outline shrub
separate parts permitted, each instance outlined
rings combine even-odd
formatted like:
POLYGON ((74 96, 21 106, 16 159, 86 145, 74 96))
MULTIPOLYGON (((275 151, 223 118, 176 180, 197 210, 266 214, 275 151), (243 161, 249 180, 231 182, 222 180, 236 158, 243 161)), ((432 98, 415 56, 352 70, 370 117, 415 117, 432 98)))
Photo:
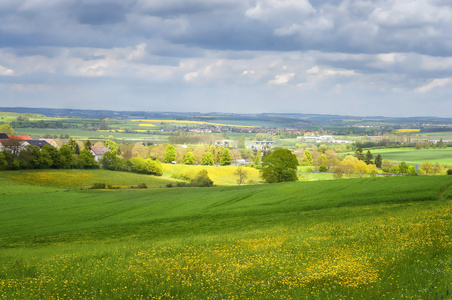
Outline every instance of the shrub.
POLYGON ((191 182, 191 184, 189 185, 196 187, 209 187, 213 186, 213 182, 208 176, 208 174, 206 170, 201 170, 191 182))
POLYGON ((321 165, 319 168, 319 172, 328 172, 329 170, 328 169, 325 165, 321 165))
POLYGON ((140 183, 137 187, 137 188, 142 189, 147 189, 148 188, 146 184, 144 183, 140 183))
POLYGON ((447 171, 447 175, 452 175, 452 169, 448 169, 447 171))
POLYGON ((106 188, 106 184, 104 183, 94 183, 91 188, 92 189, 104 189, 106 188))

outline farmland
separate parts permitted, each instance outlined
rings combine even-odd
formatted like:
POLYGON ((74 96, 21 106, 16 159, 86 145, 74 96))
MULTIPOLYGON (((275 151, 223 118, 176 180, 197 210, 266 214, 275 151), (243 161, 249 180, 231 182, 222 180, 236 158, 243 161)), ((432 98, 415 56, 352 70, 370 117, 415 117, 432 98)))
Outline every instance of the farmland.
MULTIPOLYGON (((447 176, 373 178, 209 188, 183 188, 136 190, 126 189, 106 191, 72 189, 52 179, 41 181, 39 173, 22 181, 14 177, 14 172, 1 172, 0 177, 2 191, 0 217, 0 297, 7 299, 60 299, 64 298, 139 299, 364 299, 449 299, 452 282, 451 270, 452 198, 451 179, 447 176)), ((137 174, 133 181, 143 182, 156 178, 137 174)), ((102 176, 94 169, 79 177, 102 176)))
POLYGON ((423 149, 417 150, 413 148, 390 148, 386 149, 376 149, 371 152, 375 154, 381 154, 383 158, 395 161, 404 161, 409 164, 420 164, 425 161, 429 161, 432 163, 437 163, 449 166, 452 166, 452 149, 448 148, 444 149, 423 149))

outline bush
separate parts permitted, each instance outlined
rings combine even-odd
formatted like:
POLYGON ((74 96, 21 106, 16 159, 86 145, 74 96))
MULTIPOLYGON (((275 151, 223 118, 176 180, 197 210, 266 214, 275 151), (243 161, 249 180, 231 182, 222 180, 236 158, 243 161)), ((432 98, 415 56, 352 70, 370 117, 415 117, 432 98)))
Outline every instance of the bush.
POLYGON ((92 189, 104 189, 106 188, 106 184, 104 183, 94 183, 91 188, 92 189))
POLYGON ((189 185, 196 187, 209 187, 213 186, 213 182, 208 176, 208 174, 206 170, 201 170, 191 182, 191 184, 189 185))
POLYGON ((147 189, 148 188, 146 184, 144 183, 140 183, 137 187, 137 188, 142 189, 147 189))
POLYGON ((319 168, 319 172, 328 172, 329 170, 328 169, 325 165, 321 165, 319 168))
POLYGON ((447 171, 447 175, 452 175, 452 169, 448 169, 447 171))

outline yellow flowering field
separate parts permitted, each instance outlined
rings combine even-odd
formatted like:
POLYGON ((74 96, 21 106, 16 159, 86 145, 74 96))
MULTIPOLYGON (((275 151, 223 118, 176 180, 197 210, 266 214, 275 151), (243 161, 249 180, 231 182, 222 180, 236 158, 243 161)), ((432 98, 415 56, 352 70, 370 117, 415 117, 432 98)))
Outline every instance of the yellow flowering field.
POLYGON ((398 133, 415 133, 420 132, 420 129, 399 129, 395 131, 398 133))
POLYGON ((16 181, 36 186, 58 186, 67 188, 84 189, 91 187, 95 182, 102 182, 115 187, 122 188, 127 188, 131 186, 135 186, 141 183, 145 183, 149 188, 163 187, 168 183, 174 182, 174 179, 124 172, 117 172, 100 169, 98 170, 62 170, 49 170, 29 170, 10 172, 2 172, 2 176, 5 176, 16 181))
POLYGON ((44 194, 30 202, 33 214, 24 205, 31 195, 3 197, 4 210, 0 212, 0 298, 5 299, 451 299, 450 290, 452 282, 452 226, 451 185, 447 176, 428 178, 351 179, 342 181, 275 184, 243 187, 193 188, 107 193, 92 191, 74 191, 44 194), (400 200, 398 191, 408 194, 416 186, 423 197, 400 200), (386 186, 385 194, 378 198, 377 192, 386 186), (349 199, 338 199, 346 194, 349 199), (255 202, 264 197, 266 202, 255 202), (323 192, 323 197, 314 197, 323 192))
POLYGON ((179 120, 130 120, 133 122, 143 122, 138 125, 141 126, 153 126, 147 124, 152 123, 165 123, 184 124, 203 125, 220 126, 237 127, 241 127, 252 128, 257 126, 242 125, 224 124, 207 122, 203 121, 199 121, 179 120))

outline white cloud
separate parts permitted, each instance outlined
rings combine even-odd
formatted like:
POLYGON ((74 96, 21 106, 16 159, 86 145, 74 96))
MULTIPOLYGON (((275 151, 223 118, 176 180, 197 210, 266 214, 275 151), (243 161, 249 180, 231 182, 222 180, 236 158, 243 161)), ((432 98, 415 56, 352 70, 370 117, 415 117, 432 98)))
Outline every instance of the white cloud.
POLYGON ((199 73, 197 72, 191 72, 184 75, 184 80, 188 82, 198 78, 199 77, 199 73))
POLYGON ((286 23, 287 22, 291 23, 298 21, 303 17, 315 12, 315 10, 307 0, 263 0, 257 2, 255 6, 247 10, 245 14, 247 17, 264 21, 273 21, 286 23))
POLYGON ((415 26, 445 22, 450 23, 452 18, 452 11, 450 6, 435 5, 433 1, 423 0, 400 0, 396 1, 392 1, 382 2, 381 6, 375 8, 369 18, 382 26, 398 27, 403 26, 415 26))
POLYGON ((0 66, 0 76, 10 76, 14 75, 14 71, 11 69, 5 67, 1 65, 0 66))
POLYGON ((294 78, 295 74, 296 73, 288 73, 284 74, 276 75, 273 80, 271 80, 267 83, 271 84, 280 85, 284 85, 288 83, 288 82, 294 78))
POLYGON ((439 79, 435 79, 426 84, 419 87, 415 89, 415 92, 420 93, 426 93, 434 89, 448 85, 452 84, 452 78, 443 78, 439 79))

